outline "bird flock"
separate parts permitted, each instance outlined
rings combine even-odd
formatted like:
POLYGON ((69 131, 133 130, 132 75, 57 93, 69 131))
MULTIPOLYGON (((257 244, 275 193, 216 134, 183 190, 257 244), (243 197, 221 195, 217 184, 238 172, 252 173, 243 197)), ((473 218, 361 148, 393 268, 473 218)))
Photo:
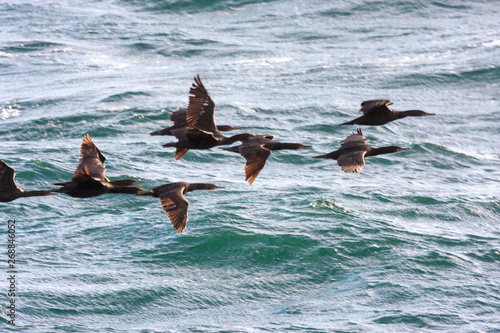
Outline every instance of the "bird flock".
MULTIPOLYGON (((148 190, 133 185, 143 183, 133 179, 116 180, 112 181, 105 176, 105 158, 88 134, 84 136, 80 151, 81 157, 73 178, 68 182, 55 183, 59 188, 47 190, 26 191, 15 186, 15 171, 3 161, 0 161, 0 202, 9 202, 21 197, 44 196, 59 193, 63 193, 76 198, 85 198, 98 196, 107 193, 122 193, 158 197, 162 205, 177 233, 183 233, 187 224, 189 203, 183 195, 194 190, 212 190, 222 187, 212 184, 179 182, 162 185, 148 190)), ((228 125, 215 125, 215 103, 197 74, 190 90, 188 108, 175 111, 170 116, 173 126, 149 133, 150 135, 175 136, 177 141, 164 144, 163 147, 176 147, 174 159, 179 160, 191 149, 208 149, 216 147, 239 154, 246 160, 245 171, 246 180, 251 185, 260 173, 273 150, 300 149, 311 146, 298 143, 285 143, 274 141, 272 135, 256 135, 248 133, 226 136, 221 133, 242 129, 228 125), (239 146, 221 147, 231 145, 239 141, 239 146)), ((365 163, 365 157, 397 152, 409 149, 396 146, 374 148, 367 144, 368 140, 359 129, 340 142, 340 148, 330 153, 312 157, 336 160, 343 172, 350 173, 360 173, 365 163)), ((339 125, 383 125, 402 118, 435 115, 421 110, 396 111, 388 108, 393 102, 389 100, 369 100, 361 103, 360 111, 364 115, 339 125)))

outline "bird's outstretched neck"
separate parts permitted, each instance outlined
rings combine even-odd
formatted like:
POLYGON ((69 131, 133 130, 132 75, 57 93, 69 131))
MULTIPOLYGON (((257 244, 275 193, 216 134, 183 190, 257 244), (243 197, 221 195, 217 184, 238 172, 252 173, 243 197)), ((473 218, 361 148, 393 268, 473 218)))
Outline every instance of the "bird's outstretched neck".
POLYGON ((25 197, 40 196, 46 196, 51 195, 56 193, 51 193, 51 191, 45 190, 36 190, 34 191, 23 191, 21 195, 21 197, 25 197))
POLYGON ((398 152, 404 150, 408 150, 411 148, 404 148, 397 146, 385 146, 387 147, 373 148, 367 152, 366 156, 373 156, 398 152))
POLYGON ((397 111, 396 114, 398 119, 404 118, 407 117, 415 117, 424 116, 437 115, 433 113, 428 113, 422 110, 407 110, 405 111, 397 111))
POLYGON ((298 143, 287 143, 275 142, 271 142, 273 143, 265 144, 265 148, 266 147, 272 150, 276 150, 293 149, 301 149, 305 147, 311 147, 310 145, 306 145, 298 143))
POLYGON ((219 188, 224 188, 213 184, 203 183, 192 183, 187 186, 186 192, 188 192, 196 190, 211 190, 219 188))

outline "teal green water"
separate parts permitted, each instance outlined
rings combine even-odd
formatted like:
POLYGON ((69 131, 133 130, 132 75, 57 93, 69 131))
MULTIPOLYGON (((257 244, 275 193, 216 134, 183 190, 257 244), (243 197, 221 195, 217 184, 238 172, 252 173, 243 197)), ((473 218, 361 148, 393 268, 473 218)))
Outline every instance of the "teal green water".
POLYGON ((180 236, 175 233, 157 198, 115 195, 78 199, 62 195, 0 203, 1 232, 0 330, 31 332, 409 332, 419 331, 492 332, 500 331, 500 207, 499 112, 500 6, 494 2, 435 1, 393 2, 371 1, 151 1, 120 0, 82 2, 75 1, 20 1, 0 3, 0 158, 17 170, 16 184, 25 189, 48 189, 54 183, 70 179, 78 163, 81 140, 87 132, 106 157, 107 176, 112 179, 137 178, 148 188, 175 181, 215 183, 225 189, 187 193, 190 204, 187 229, 180 236), (148 132, 170 126, 169 114, 187 105, 189 88, 198 73, 217 104, 216 122, 243 127, 245 132, 273 135, 279 141, 313 145, 300 151, 274 151, 252 186, 244 180, 244 160, 240 155, 215 149, 189 152, 181 161, 173 161, 174 151, 160 146, 174 138, 149 136, 148 132), (346 174, 332 161, 311 158, 334 150, 356 127, 336 126, 357 116, 361 100, 391 98, 394 110, 423 109, 438 116, 400 120, 383 126, 362 128, 373 146, 398 145, 412 150, 367 159, 362 174, 346 174), (16 218, 17 271, 16 328, 7 323, 7 220, 16 218))

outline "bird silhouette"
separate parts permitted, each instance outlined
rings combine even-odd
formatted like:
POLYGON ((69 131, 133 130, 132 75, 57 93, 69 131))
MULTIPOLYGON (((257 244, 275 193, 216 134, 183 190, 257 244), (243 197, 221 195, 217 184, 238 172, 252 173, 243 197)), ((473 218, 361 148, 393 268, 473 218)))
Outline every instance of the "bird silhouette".
POLYGON ((246 179, 251 185, 264 166, 268 158, 273 150, 294 149, 301 149, 305 147, 312 147, 298 143, 283 143, 272 140, 274 136, 270 135, 259 135, 254 138, 243 143, 243 144, 231 147, 221 147, 221 149, 241 154, 247 161, 245 168, 246 179))
POLYGON ((143 189, 139 187, 129 187, 141 183, 133 179, 128 179, 111 181, 104 175, 106 169, 104 163, 106 159, 91 139, 88 133, 83 139, 81 147, 81 155, 80 162, 70 182, 56 183, 55 184, 63 187, 51 191, 58 192, 67 194, 73 197, 85 198, 98 196, 107 193, 121 193, 136 194, 143 189))
POLYGON ((353 133, 341 142, 341 147, 337 150, 327 154, 313 157, 314 158, 336 159, 338 164, 345 173, 360 173, 365 163, 364 158, 366 157, 397 152, 410 149, 411 148, 402 148, 398 146, 389 146, 378 148, 374 148, 365 143, 370 140, 363 136, 363 134, 360 128, 358 128, 357 133, 353 133))
POLYGON ((190 90, 189 104, 185 114, 185 119, 188 125, 177 129, 171 130, 171 132, 179 140, 176 142, 171 142, 163 145, 163 147, 176 147, 176 153, 174 157, 177 161, 184 156, 190 149, 209 149, 213 147, 232 144, 237 141, 245 142, 252 139, 254 135, 247 133, 239 134, 227 137, 220 133, 214 119, 215 104, 206 88, 205 88, 198 74, 194 79, 195 82, 190 90))
POLYGON ((353 120, 340 124, 341 126, 344 125, 383 125, 395 120, 407 117, 428 116, 436 114, 430 113, 420 110, 395 111, 387 107, 395 103, 390 100, 369 100, 361 103, 361 107, 360 111, 363 115, 353 120))

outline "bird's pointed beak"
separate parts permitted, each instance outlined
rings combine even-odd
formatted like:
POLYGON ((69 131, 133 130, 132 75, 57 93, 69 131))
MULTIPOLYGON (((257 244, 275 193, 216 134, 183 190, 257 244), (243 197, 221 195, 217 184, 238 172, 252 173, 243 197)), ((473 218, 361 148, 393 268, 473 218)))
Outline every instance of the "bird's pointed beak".
POLYGON ((400 148, 399 151, 408 150, 412 149, 410 148, 400 148))
POLYGON ((153 194, 153 191, 149 190, 140 190, 142 191, 138 191, 136 195, 146 195, 153 194))

